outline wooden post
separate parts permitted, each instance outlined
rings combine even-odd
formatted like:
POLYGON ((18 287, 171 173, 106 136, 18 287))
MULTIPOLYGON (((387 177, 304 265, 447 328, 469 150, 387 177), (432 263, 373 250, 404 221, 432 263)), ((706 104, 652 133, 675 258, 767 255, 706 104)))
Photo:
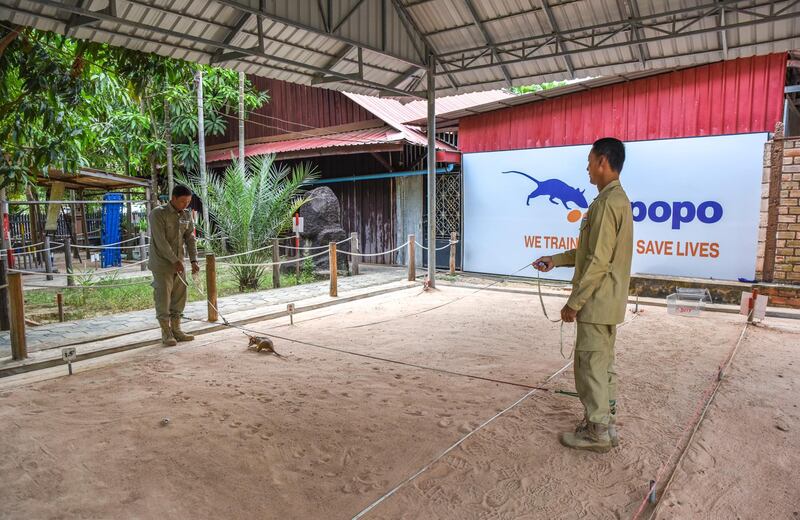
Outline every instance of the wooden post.
MULTIPOLYGON (((50 243, 50 239, 49 235, 44 235, 44 255, 45 273, 52 273, 53 271, 51 258, 50 243)), ((55 278, 49 274, 46 276, 46 280, 51 281, 55 278)))
POLYGON ((206 289, 208 305, 208 321, 215 322, 218 320, 217 303, 217 293, 216 270, 216 265, 214 253, 210 253, 206 255, 206 289))
POLYGON ((449 274, 454 276, 456 268, 456 243, 458 239, 458 236, 457 232, 451 232, 450 245, 450 253, 449 274))
POLYGON ((751 298, 748 305, 748 317, 747 319, 748 323, 753 323, 754 313, 756 301, 758 296, 759 292, 757 288, 752 288, 751 298))
POLYGON ((276 265, 280 260, 279 244, 279 240, 276 238, 272 240, 272 260, 273 264, 272 268, 273 288, 280 288, 280 265, 276 265))
MULTIPOLYGON (((147 251, 146 244, 146 236, 144 231, 140 231, 139 242, 140 257, 140 261, 146 260, 147 251)), ((144 272, 147 268, 147 262, 142 262, 140 270, 144 272)))
POLYGON ((220 249, 223 256, 227 253, 227 238, 223 235, 220 240, 221 244, 220 249))
POLYGON ((7 261, 8 257, 6 252, 3 252, 2 257, 0 257, 0 330, 6 331, 10 329, 9 304, 9 298, 7 273, 7 261))
POLYGON ((355 255, 356 254, 360 253, 359 245, 358 240, 358 234, 355 232, 351 232, 350 237, 350 244, 351 252, 355 254, 351 255, 350 259, 351 275, 359 275, 359 257, 355 255))
POLYGON ((329 247, 329 259, 330 281, 330 297, 338 297, 338 285, 337 274, 338 276, 337 267, 338 267, 337 260, 337 251, 336 242, 330 242, 329 247))
POLYGON ((66 273, 68 274, 67 279, 67 286, 69 287, 74 286, 74 280, 72 275, 73 269, 72 261, 71 238, 67 236, 64 241, 64 247, 65 265, 66 273))
POLYGON ((21 360, 27 358, 27 349, 25 332, 24 302, 21 273, 9 273, 8 278, 10 305, 10 328, 12 360, 21 360))
POLYGON ((59 292, 56 295, 56 301, 58 309, 59 322, 63 322, 64 320, 64 312, 63 293, 59 292))
POLYGON ((407 253, 408 257, 408 281, 415 281, 416 277, 415 240, 415 235, 412 234, 408 236, 408 249, 407 253))

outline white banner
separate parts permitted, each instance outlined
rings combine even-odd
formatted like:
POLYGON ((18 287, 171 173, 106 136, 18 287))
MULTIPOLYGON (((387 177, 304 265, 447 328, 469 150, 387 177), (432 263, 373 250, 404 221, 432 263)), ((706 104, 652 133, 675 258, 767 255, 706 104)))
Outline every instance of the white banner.
MULTIPOLYGON (((634 219, 634 242, 633 273, 670 275, 731 280, 754 278, 760 206, 763 153, 768 134, 755 134, 634 142, 626 144, 626 160, 620 180, 632 203, 634 219)), ((556 253, 576 246, 579 223, 589 204, 597 195, 597 188, 590 184, 586 168, 589 145, 466 154, 462 158, 464 173, 464 270, 509 275, 541 255, 556 253)), ((571 280, 572 269, 558 268, 547 275, 551 278, 571 280)), ((535 277, 533 269, 529 268, 518 274, 535 277)))

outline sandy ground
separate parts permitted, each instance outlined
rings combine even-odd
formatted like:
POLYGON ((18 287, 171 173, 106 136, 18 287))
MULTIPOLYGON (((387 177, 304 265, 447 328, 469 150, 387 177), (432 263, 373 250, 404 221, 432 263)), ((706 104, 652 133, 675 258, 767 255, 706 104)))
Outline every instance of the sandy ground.
MULTIPOLYGON (((190 344, 168 349, 150 349, 116 362, 97 364, 72 376, 15 386, 0 380, 0 473, 6 477, 0 489, 0 518, 351 518, 434 459, 477 426, 530 391, 520 385, 539 385, 568 363, 559 354, 560 327, 546 322, 531 295, 447 288, 430 295, 415 289, 300 315, 294 328, 275 320, 250 327, 323 346, 496 380, 501 383, 376 360, 277 339, 276 348, 286 359, 246 351, 244 336, 232 330, 204 336, 190 344), (465 298, 432 311, 411 315, 459 297, 465 298)), ((667 460, 719 365, 740 334, 743 317, 708 313, 697 319, 670 317, 664 309, 650 307, 618 332, 618 368, 621 377, 620 426, 623 447, 604 455, 569 451, 558 445, 557 432, 572 429, 581 415, 578 399, 540 391, 472 436, 363 517, 368 518, 630 518, 660 466, 667 460)), ((658 513, 669 518, 753 518, 753 511, 791 519, 800 459, 798 439, 797 334, 786 330, 798 325, 772 320, 780 330, 758 329, 748 334, 730 374, 658 513), (715 501, 719 490, 738 494, 735 500, 715 501), (743 469, 767 458, 770 467, 748 472, 743 469), (750 463, 737 456, 745 446, 752 449, 750 463), (778 415, 789 432, 775 429, 778 415), (735 415, 747 412, 747 423, 735 415)), ((546 385, 553 389, 574 389, 570 369, 546 385)), ((547 297, 546 303, 554 315, 565 300, 547 297)), ((565 342, 570 343, 574 330, 565 326, 565 342)))

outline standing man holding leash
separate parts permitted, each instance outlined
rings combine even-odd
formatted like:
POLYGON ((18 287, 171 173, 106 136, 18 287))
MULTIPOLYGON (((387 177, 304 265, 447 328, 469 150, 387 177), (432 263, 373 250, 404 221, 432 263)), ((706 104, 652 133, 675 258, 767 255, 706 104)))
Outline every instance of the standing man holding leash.
POLYGON ((149 216, 149 222, 151 234, 148 265, 153 275, 155 310, 162 334, 162 345, 167 346, 175 346, 177 341, 191 341, 195 337, 185 334, 181 329, 181 316, 187 300, 187 286, 180 278, 185 277, 184 248, 188 251, 193 274, 199 272, 194 225, 189 208, 192 198, 192 191, 184 185, 175 185, 169 202, 153 209, 149 216))
POLYGON ((540 271, 547 272, 558 266, 575 266, 571 295, 561 311, 562 321, 568 323, 578 320, 574 358, 574 374, 576 390, 584 407, 584 418, 574 432, 561 433, 560 441, 565 446, 577 449, 606 452, 619 443, 616 428, 617 375, 614 367, 616 326, 624 321, 629 288, 633 240, 633 225, 631 204, 619 181, 625 158, 625 149, 622 142, 614 138, 603 138, 594 143, 589 155, 587 169, 591 183, 597 186, 599 194, 589 207, 581 223, 577 248, 552 256, 543 256, 534 262, 533 266, 540 271))

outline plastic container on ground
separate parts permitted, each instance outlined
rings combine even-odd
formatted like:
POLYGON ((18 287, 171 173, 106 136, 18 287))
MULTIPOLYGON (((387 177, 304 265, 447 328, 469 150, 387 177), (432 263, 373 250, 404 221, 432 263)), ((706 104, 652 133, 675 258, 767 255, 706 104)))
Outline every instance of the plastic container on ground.
POLYGON ((699 316, 704 309, 707 303, 713 303, 710 293, 706 288, 677 288, 676 292, 667 296, 667 309, 669 314, 674 315, 688 317, 694 317, 699 316))

